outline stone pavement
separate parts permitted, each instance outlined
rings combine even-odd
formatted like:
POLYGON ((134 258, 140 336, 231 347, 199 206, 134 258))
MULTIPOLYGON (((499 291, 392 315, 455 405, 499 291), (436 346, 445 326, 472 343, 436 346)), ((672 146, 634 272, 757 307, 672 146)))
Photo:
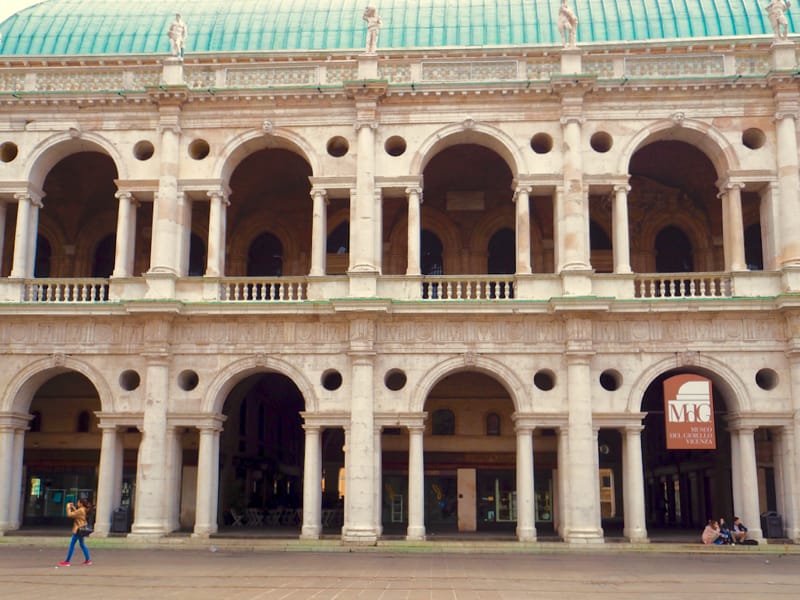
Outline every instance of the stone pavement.
POLYGON ((626 545, 606 545, 599 549, 583 549, 567 546, 523 547, 517 553, 494 546, 491 553, 481 553, 479 544, 459 550, 412 548, 354 548, 316 546, 276 548, 216 545, 214 541, 201 544, 130 544, 98 539, 89 541, 94 565, 81 567, 82 556, 77 548, 72 567, 55 567, 63 559, 68 542, 67 536, 57 540, 0 538, 0 597, 4 600, 55 598, 145 600, 306 600, 348 599, 381 600, 512 600, 525 598, 571 600, 615 598, 682 599, 727 597, 737 599, 797 599, 800 582, 800 554, 792 547, 753 548, 736 546, 709 552, 698 544, 696 552, 655 545, 639 551, 626 545))

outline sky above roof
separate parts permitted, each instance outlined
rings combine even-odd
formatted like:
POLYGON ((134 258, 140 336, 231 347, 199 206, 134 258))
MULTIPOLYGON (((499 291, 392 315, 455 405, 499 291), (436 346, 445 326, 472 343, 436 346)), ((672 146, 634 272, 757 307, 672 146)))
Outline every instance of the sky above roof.
POLYGON ((2 0, 0 3, 0 22, 4 21, 7 18, 17 12, 34 4, 41 2, 43 0, 2 0))

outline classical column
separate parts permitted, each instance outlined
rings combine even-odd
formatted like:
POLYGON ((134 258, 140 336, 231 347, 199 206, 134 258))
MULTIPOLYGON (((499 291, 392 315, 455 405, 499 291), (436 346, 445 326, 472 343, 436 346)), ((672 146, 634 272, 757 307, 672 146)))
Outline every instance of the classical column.
POLYGON ((351 246, 351 270, 371 272, 377 271, 377 259, 375 253, 378 225, 376 221, 374 169, 375 165, 375 132, 378 123, 374 121, 359 121, 356 125, 357 132, 358 156, 355 200, 351 199, 351 213, 354 217, 350 224, 351 246))
POLYGON ((374 436, 374 472, 373 476, 374 486, 374 492, 373 507, 375 528, 378 536, 382 535, 383 528, 382 523, 382 499, 383 495, 382 476, 382 457, 381 434, 381 428, 376 426, 374 436))
POLYGON ((800 541, 800 492, 800 478, 798 478, 798 463, 795 458, 798 453, 797 447, 798 439, 795 434, 796 424, 789 424, 781 429, 780 435, 781 449, 781 478, 783 490, 783 505, 784 525, 786 535, 796 543, 800 541))
POLYGON ((112 277, 131 277, 133 270, 136 223, 136 215, 133 196, 130 192, 119 191, 114 195, 118 200, 118 211, 116 232, 115 261, 112 277))
POLYGON ((721 189, 719 195, 722 205, 723 235, 725 271, 747 271, 744 246, 744 232, 741 199, 741 191, 744 185, 740 183, 726 183, 721 189))
POLYGON ((798 173, 797 114, 797 101, 794 83, 786 95, 786 100, 781 99, 785 92, 778 92, 778 110, 775 116, 777 133, 777 166, 778 184, 780 192, 779 228, 780 253, 779 266, 800 266, 800 238, 797 234, 800 229, 800 177, 798 173))
POLYGON ((165 489, 166 521, 167 532, 175 531, 180 528, 180 506, 183 458, 182 437, 183 429, 169 424, 167 431, 166 447, 167 451, 166 460, 167 460, 165 489))
POLYGON ((426 536, 424 521, 424 461, 423 446, 424 424, 408 426, 409 437, 408 498, 408 525, 406 539, 412 541, 424 540, 426 536))
POLYGON ((9 507, 9 522, 12 529, 18 529, 21 525, 21 505, 23 490, 23 467, 24 441, 26 432, 26 428, 18 427, 14 434, 14 447, 11 484, 9 491, 10 492, 9 507))
POLYGON ((149 273, 162 273, 179 274, 183 256, 182 243, 182 201, 179 197, 177 177, 180 153, 180 141, 181 131, 179 123, 181 110, 179 106, 167 106, 162 108, 161 122, 159 126, 161 134, 161 156, 159 183, 154 203, 151 248, 151 262, 149 273))
POLYGON ((210 201, 207 263, 205 277, 223 277, 225 273, 227 208, 230 204, 226 194, 219 189, 207 192, 210 201))
POLYGON ((417 187, 410 187, 405 190, 408 200, 407 239, 407 268, 406 275, 413 276, 417 276, 421 274, 421 230, 420 207, 422 200, 422 189, 417 187))
POLYGON ((632 272, 630 264, 630 252, 628 206, 628 200, 627 195, 631 188, 628 184, 623 185, 615 185, 612 206, 612 222, 614 274, 628 274, 632 272))
POLYGON ((529 194, 533 191, 531 187, 523 186, 518 186, 514 197, 516 205, 516 274, 528 274, 532 273, 531 264, 530 210, 529 194))
POLYGON ((533 448, 533 427, 516 426, 516 472, 517 524, 516 533, 519 541, 536 541, 535 512, 534 469, 533 448))
POLYGON ((319 539, 322 529, 321 510, 322 498, 321 483, 322 473, 321 430, 319 426, 304 424, 305 435, 304 473, 303 494, 303 520, 300 539, 319 539))
POLYGON ((0 464, 0 534, 11 529, 10 498, 11 493, 14 468, 14 441, 16 428, 10 424, 0 422, 0 464))
POLYGON ((569 442, 567 463, 569 495, 567 503, 569 525, 566 531, 566 542, 597 543, 603 542, 603 533, 601 525, 598 462, 597 432, 593 425, 592 412, 592 384, 590 364, 593 353, 591 349, 591 321, 576 318, 567 321, 567 346, 566 350, 569 442))
POLYGON ((38 209, 43 206, 39 199, 28 193, 14 195, 17 202, 17 213, 14 246, 13 262, 10 277, 24 279, 34 277, 36 240, 38 233, 38 209))
POLYGON ((563 126, 564 147, 564 188, 562 197, 563 203, 561 214, 563 220, 560 235, 564 237, 560 242, 560 248, 564 254, 560 257, 563 262, 563 270, 590 270, 588 236, 588 195, 583 183, 582 153, 582 128, 583 118, 576 115, 565 115, 560 119, 563 126))
POLYGON ((7 205, 4 201, 0 200, 0 267, 2 267, 4 254, 5 232, 6 225, 7 205))
POLYGON ((192 537, 203 538, 217 532, 218 528, 217 515, 218 511, 219 481, 219 447, 220 433, 222 428, 219 422, 205 424, 198 427, 200 436, 198 454, 198 464, 197 487, 194 531, 192 537))
POLYGON ((373 216, 375 225, 374 242, 374 249, 373 253, 375 269, 378 273, 382 273, 383 245, 383 220, 382 201, 383 197, 382 188, 376 188, 374 191, 374 207, 373 216))
POLYGON ((327 190, 315 187, 311 189, 312 204, 312 239, 310 276, 324 276, 326 271, 327 222, 327 190))
POLYGON ((790 531, 790 518, 789 514, 791 510, 790 506, 791 502, 790 497, 787 495, 792 486, 786 486, 786 463, 787 457, 785 440, 783 432, 784 428, 770 428, 770 433, 772 437, 772 459, 774 467, 775 497, 776 495, 776 509, 779 514, 783 515, 784 523, 784 527, 786 531, 790 531))
POLYGON ((555 273, 561 272, 564 267, 564 259, 565 253, 564 248, 565 238, 563 224, 564 220, 563 199, 563 186, 557 186, 554 191, 553 196, 553 221, 554 243, 553 247, 554 257, 554 265, 555 273))
POLYGON ((119 479, 117 471, 121 471, 122 465, 117 463, 119 455, 118 448, 121 444, 116 425, 101 424, 99 426, 102 433, 101 450, 99 468, 94 530, 97 537, 104 537, 110 532, 113 511, 117 506, 114 501, 115 493, 114 487, 119 479))
POLYGON ((167 518, 166 512, 167 475, 166 471, 167 441, 167 412, 169 400, 169 356, 165 354, 147 354, 145 405, 142 430, 142 436, 138 456, 135 510, 135 521, 132 527, 132 536, 160 536, 166 534, 167 518))
POLYGON ((741 427, 733 434, 738 435, 740 456, 739 467, 739 473, 732 471, 733 478, 739 477, 740 483, 740 504, 736 505, 734 509, 748 528, 748 538, 761 539, 763 535, 760 523, 757 466, 753 427, 741 427))
POLYGON ((630 542, 647 542, 644 481, 641 440, 642 425, 630 425, 625 427, 623 439, 623 495, 624 529, 623 534, 630 542))
POLYGON ((375 458, 374 437, 374 356, 373 343, 375 335, 375 322, 365 319, 355 319, 350 322, 350 334, 351 392, 349 438, 347 445, 347 462, 346 473, 347 479, 345 501, 345 523, 342 534, 343 541, 362 542, 375 542, 378 537, 374 521, 374 462, 375 458))
MULTIPOLYGON (((731 481, 733 506, 733 510, 744 520, 744 513, 740 514, 736 511, 740 511, 744 503, 742 484, 741 451, 739 442, 740 438, 737 430, 730 429, 731 473, 731 481)), ((748 527, 751 526, 746 523, 748 527)))
POLYGON ((569 432, 567 427, 562 427, 558 429, 557 454, 557 464, 558 476, 557 478, 558 494, 553 505, 558 507, 558 516, 557 531, 560 537, 565 541, 569 527, 568 501, 569 495, 568 461, 569 447, 569 432))

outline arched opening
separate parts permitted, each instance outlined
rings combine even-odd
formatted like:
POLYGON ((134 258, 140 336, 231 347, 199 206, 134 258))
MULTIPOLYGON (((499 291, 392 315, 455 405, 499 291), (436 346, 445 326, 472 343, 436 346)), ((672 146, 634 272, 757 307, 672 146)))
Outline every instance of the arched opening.
POLYGON ((642 400, 642 411, 647 413, 642 434, 642 446, 645 489, 646 516, 648 532, 657 535, 660 530, 687 529, 699 534, 708 519, 724 517, 729 520, 734 514, 731 472, 731 437, 727 425, 729 414, 725 396, 712 378, 711 393, 713 401, 714 449, 668 449, 664 385, 664 381, 672 376, 691 373, 686 369, 669 371, 656 378, 648 387, 642 400))
POLYGON ((266 148, 252 153, 242 160, 232 173, 229 184, 231 189, 230 204, 227 210, 228 236, 231 256, 226 261, 228 272, 234 276, 281 276, 304 275, 308 273, 312 223, 311 185, 309 179, 312 174, 311 167, 305 159, 294 152, 281 148, 266 148), (276 239, 261 238, 267 232, 276 239), (274 243, 279 235, 284 245, 274 243), (253 249, 253 243, 262 244, 260 248, 253 249))
POLYGON ((235 386, 225 401, 222 412, 227 418, 220 438, 219 523, 225 525, 239 524, 248 527, 267 527, 275 532, 296 536, 302 523, 303 473, 305 438, 300 414, 304 407, 304 399, 296 385, 287 376, 277 373, 264 373, 249 376, 235 386))
POLYGON ((606 231, 596 220, 592 219, 590 222, 590 240, 591 264, 594 270, 599 273, 609 273, 613 272, 613 258, 612 243, 610 238, 606 231))
POLYGON ((110 277, 114 270, 116 239, 116 235, 108 235, 101 240, 97 245, 94 252, 92 264, 92 272, 91 276, 95 278, 106 278, 110 277))
POLYGON ((52 276, 52 247, 48 239, 41 235, 37 235, 37 248, 34 269, 34 277, 39 278, 47 278, 52 276))
POLYGON ((251 243, 248 250, 247 261, 247 276, 280 277, 283 273, 283 246, 278 238, 271 233, 265 232, 255 238, 251 243))
POLYGON ((188 271, 188 276, 193 277, 204 276, 207 261, 206 246, 202 239, 196 234, 192 232, 190 240, 190 249, 188 271))
MULTIPOLYGON (((424 450, 424 503, 426 531, 433 534, 485 531, 512 536, 516 527, 517 515, 516 492, 516 439, 512 422, 513 402, 507 390, 493 377, 478 372, 466 371, 448 375, 433 388, 426 399, 424 409, 428 414, 423 440, 424 450)), ((396 435, 394 440, 384 442, 384 486, 391 485, 394 490, 407 490, 407 451, 398 451, 405 438, 396 435)), ((542 506, 550 486, 544 463, 555 458, 543 450, 540 457, 537 451, 537 492, 542 491, 542 506)), ((548 511, 543 510, 539 518, 552 518, 548 511)), ((390 528, 394 524, 384 519, 384 528, 390 528)), ((385 516, 389 499, 384 498, 385 516)))
POLYGON ((632 157, 629 166, 631 190, 628 195, 631 266, 634 272, 662 272, 721 271, 724 267, 724 248, 715 245, 713 240, 723 240, 722 208, 717 182, 720 177, 708 156, 697 147, 687 142, 670 140, 652 142, 638 149, 632 157), (661 243, 653 243, 660 230, 665 236, 661 243), (683 246, 685 240, 692 242, 683 246))
POLYGON ((654 244, 654 251, 657 273, 677 273, 690 272, 694 270, 694 255, 691 242, 688 237, 680 228, 670 225, 660 230, 656 236, 654 244))
POLYGON ((487 270, 487 274, 511 274, 515 273, 516 267, 516 236, 514 231, 508 228, 503 228, 496 232, 491 238, 488 245, 487 270))
MULTIPOLYGON (((59 246, 51 248, 51 256, 47 258, 43 255, 45 249, 40 243, 37 247, 36 258, 36 277, 109 277, 114 268, 114 245, 118 205, 116 197, 118 172, 113 160, 106 154, 95 151, 82 151, 67 156, 61 160, 48 172, 43 184, 46 209, 39 212, 40 230, 60 232, 59 246), (45 262, 50 266, 45 276, 45 262)), ((149 251, 149 244, 137 243, 136 248, 147 246, 149 251)))
POLYGON ((744 232, 745 254, 745 261, 749 270, 764 270, 762 238, 760 223, 755 223, 745 228, 744 232))
MULTIPOLYGON (((21 521, 23 528, 49 526, 65 527, 72 522, 66 517, 66 504, 84 497, 94 504, 97 491, 97 472, 100 459, 101 435, 94 413, 102 409, 97 390, 84 375, 74 372, 67 372, 53 377, 40 386, 33 396, 28 412, 35 416, 34 425, 25 435, 23 462, 21 521)), ((136 445, 127 445, 124 457, 126 478, 129 483, 135 479, 136 445)), ((131 501, 130 494, 125 499, 131 501)))
MULTIPOLYGON (((475 235, 484 224, 485 215, 491 214, 506 218, 508 223, 515 221, 512 184, 512 172, 505 160, 493 150, 478 144, 458 144, 446 148, 431 158, 423 172, 425 201, 422 207, 422 221, 423 235, 432 211, 445 216, 452 228, 447 234, 455 239, 487 239, 481 235, 475 235)), ((512 259, 510 272, 504 254, 490 256, 491 249, 487 246, 464 248, 445 248, 450 256, 443 256, 442 265, 449 274, 485 273, 491 261, 494 268, 513 273, 515 264, 512 259)), ((504 249, 508 242, 507 233, 503 234, 495 243, 499 246, 496 251, 504 249)), ((423 236, 423 253, 425 241, 423 236)))

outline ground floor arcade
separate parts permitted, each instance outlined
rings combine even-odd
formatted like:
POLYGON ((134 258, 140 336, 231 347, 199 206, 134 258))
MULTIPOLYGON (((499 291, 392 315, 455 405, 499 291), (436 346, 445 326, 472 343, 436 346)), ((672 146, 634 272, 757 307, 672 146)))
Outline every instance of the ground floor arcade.
MULTIPOLYGON (((160 414, 104 410, 96 385, 84 374, 66 367, 36 373, 28 411, 0 414, 0 488, 9 491, 0 522, 4 531, 62 522, 67 501, 86 495, 97 505, 96 534, 124 530, 135 536, 159 536, 184 528, 201 537, 216 533, 221 526, 281 527, 285 535, 311 539, 335 532, 348 542, 371 542, 385 535, 402 535, 414 541, 433 533, 493 532, 526 541, 536 540, 540 530, 574 543, 602 542, 605 528, 618 529, 631 541, 647 540, 650 532, 672 527, 700 529, 707 518, 741 516, 754 538, 761 538, 760 514, 769 510, 783 515, 785 537, 792 537, 796 527, 793 511, 794 423, 782 414, 742 414, 723 379, 708 372, 715 385, 718 444, 714 451, 668 452, 663 449, 663 409, 659 413, 659 381, 670 373, 699 371, 691 367, 665 370, 646 386, 637 411, 592 413, 590 402, 570 402, 565 412, 520 411, 513 386, 485 363, 466 364, 462 361, 435 374, 420 405, 407 412, 310 410, 300 385, 268 364, 245 369, 223 386, 215 412, 178 413, 163 406, 160 414)), ((571 391, 588 379, 588 362, 574 359, 567 372, 571 391)))

